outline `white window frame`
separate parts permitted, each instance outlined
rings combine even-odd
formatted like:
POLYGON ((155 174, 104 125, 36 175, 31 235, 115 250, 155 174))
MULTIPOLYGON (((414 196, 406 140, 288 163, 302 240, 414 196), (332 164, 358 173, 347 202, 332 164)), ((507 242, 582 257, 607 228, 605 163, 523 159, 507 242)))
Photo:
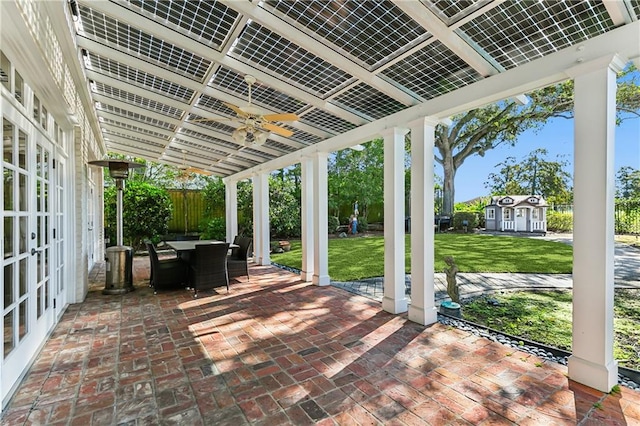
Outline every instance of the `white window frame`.
POLYGON ((488 208, 486 212, 487 213, 486 218, 486 219, 491 220, 495 220, 495 209, 493 208, 488 208))

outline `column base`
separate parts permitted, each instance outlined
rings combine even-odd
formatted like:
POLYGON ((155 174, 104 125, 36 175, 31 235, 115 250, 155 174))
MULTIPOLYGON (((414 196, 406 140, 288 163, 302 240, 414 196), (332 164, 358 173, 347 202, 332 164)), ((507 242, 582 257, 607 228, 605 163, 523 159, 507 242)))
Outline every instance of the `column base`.
POLYGON ((568 360, 568 371, 570 379, 603 392, 610 392, 613 387, 618 383, 618 364, 616 360, 611 361, 608 365, 604 365, 596 364, 590 361, 571 355, 568 360))
POLYGON ((423 325, 429 325, 437 322, 437 310, 435 306, 434 307, 422 308, 414 305, 410 305, 408 312, 408 319, 413 322, 423 325))
POLYGON ((330 285, 330 277, 327 275, 313 275, 312 279, 312 283, 315 285, 322 286, 326 286, 330 285))
POLYGON ((270 266, 271 264, 270 258, 264 257, 266 258, 259 258, 257 264, 263 266, 270 266))
POLYGON ((398 314, 402 313, 407 312, 408 308, 408 298, 397 299, 393 299, 385 296, 382 301, 382 307, 384 311, 394 314, 398 314))
POLYGON ((309 272, 301 271, 301 280, 305 282, 312 282, 313 280, 313 272, 309 272))

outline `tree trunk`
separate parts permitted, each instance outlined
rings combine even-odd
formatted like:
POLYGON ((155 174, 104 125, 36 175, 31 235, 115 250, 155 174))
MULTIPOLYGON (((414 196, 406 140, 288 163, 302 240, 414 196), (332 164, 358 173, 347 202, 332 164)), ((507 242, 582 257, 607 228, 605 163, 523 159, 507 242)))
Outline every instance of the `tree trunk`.
POLYGON ((456 171, 452 155, 444 155, 443 168, 444 172, 443 187, 443 198, 442 215, 444 215, 452 217, 454 210, 454 203, 455 187, 454 182, 456 171))

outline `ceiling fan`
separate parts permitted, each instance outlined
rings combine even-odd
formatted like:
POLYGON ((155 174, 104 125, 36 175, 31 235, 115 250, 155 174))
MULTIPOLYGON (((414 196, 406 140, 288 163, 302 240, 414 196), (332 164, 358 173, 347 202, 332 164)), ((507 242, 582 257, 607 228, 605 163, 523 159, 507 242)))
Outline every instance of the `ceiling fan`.
POLYGON ((183 160, 182 164, 178 165, 177 167, 180 171, 178 178, 181 179, 186 179, 190 173, 194 173, 203 175, 208 176, 212 175, 212 173, 208 171, 201 169, 189 166, 186 163, 186 150, 181 150, 183 156, 183 160))
MULTIPOLYGON (((293 132, 272 122, 298 121, 299 117, 295 113, 262 114, 260 109, 256 107, 252 104, 252 87, 257 81, 255 77, 250 75, 245 75, 244 79, 248 86, 248 105, 244 106, 238 106, 225 102, 222 103, 237 114, 237 119, 241 124, 232 134, 233 139, 238 143, 242 145, 262 145, 267 139, 270 133, 274 133, 286 137, 293 135, 293 132)), ((215 119, 199 119, 194 121, 200 122, 207 121, 218 121, 215 119)))

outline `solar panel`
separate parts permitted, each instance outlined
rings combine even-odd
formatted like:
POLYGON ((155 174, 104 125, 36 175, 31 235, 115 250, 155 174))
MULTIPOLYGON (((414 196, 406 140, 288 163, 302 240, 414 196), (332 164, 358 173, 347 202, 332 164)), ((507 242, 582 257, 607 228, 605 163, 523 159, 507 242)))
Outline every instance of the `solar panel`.
POLYGON ((405 108, 405 106, 401 103, 365 83, 360 83, 352 88, 329 101, 346 109, 354 112, 368 120, 380 118, 405 108))
POLYGON ((389 81, 399 85, 425 100, 431 99, 455 89, 472 83, 481 79, 482 76, 440 42, 436 41, 389 67, 380 74, 389 81))
POLYGON ((146 89, 188 103, 192 98, 194 91, 178 84, 121 63, 92 52, 87 52, 91 68, 98 72, 146 89))
POLYGON ((136 28, 80 4, 80 13, 84 32, 94 38, 128 53, 143 57, 158 66, 200 81, 204 76, 211 62, 192 53, 166 42, 158 37, 144 32, 136 28))
POLYGON ((219 49, 226 41, 229 34, 238 19, 238 13, 220 2, 199 0, 181 1, 133 0, 127 1, 117 0, 117 2, 132 6, 136 9, 147 12, 155 21, 174 24, 186 34, 215 47, 219 49))
POLYGON ((165 122, 157 119, 145 116, 141 114, 135 113, 124 109, 100 102, 97 107, 98 110, 109 112, 120 116, 128 118, 132 120, 143 122, 148 124, 168 130, 175 130, 176 126, 170 123, 165 122))
POLYGON ((402 53, 420 41, 428 37, 428 32, 389 1, 357 1, 345 2, 329 1, 325 2, 311 1, 286 1, 267 1, 266 4, 295 21, 311 35, 334 45, 356 58, 368 68, 372 69, 378 64, 384 63, 402 53))
POLYGON ((116 99, 159 113, 169 116, 176 119, 180 118, 184 111, 180 109, 166 105, 156 101, 148 99, 138 95, 116 88, 98 82, 95 84, 96 92, 110 97, 116 99))
POLYGON ((601 34, 611 29, 613 25, 604 5, 600 1, 560 2, 553 1, 505 2, 460 27, 462 31, 507 69, 520 65, 601 34))
POLYGON ((314 55, 283 37, 252 21, 247 26, 239 38, 234 48, 229 52, 230 56, 243 59, 266 69, 269 73, 281 75, 284 79, 295 83, 301 88, 320 97, 330 94, 336 87, 348 81, 351 77, 348 73, 314 55))
POLYGON ((352 129, 356 127, 354 124, 340 118, 335 115, 319 109, 313 108, 302 116, 300 120, 302 122, 324 130, 331 133, 338 134, 352 129))

